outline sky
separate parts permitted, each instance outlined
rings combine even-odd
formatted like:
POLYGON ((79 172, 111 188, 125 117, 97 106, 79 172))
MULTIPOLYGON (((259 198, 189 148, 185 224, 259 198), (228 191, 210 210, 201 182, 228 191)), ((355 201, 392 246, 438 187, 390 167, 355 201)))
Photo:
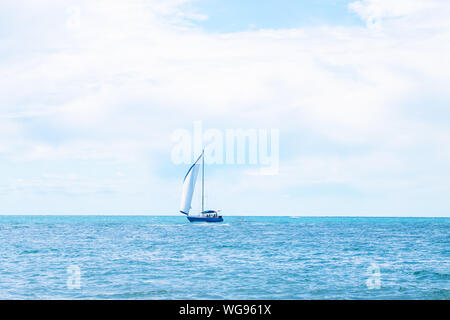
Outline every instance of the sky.
POLYGON ((207 165, 207 203, 210 209, 222 209, 223 215, 383 216, 450 216, 450 89, 450 2, 446 0, 317 0, 311 1, 163 0, 77 0, 1 0, 0 8, 0 214, 73 214, 174 215, 178 213, 183 178, 190 165, 171 162, 174 132, 179 129, 193 130, 194 121, 201 121, 204 128, 217 129, 279 129, 279 169, 276 175, 257 174, 251 165, 207 165))

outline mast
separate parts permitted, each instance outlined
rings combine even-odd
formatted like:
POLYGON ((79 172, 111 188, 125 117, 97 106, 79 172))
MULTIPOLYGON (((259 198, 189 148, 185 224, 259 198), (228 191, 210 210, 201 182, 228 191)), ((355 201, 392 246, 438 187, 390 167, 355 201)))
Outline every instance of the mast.
POLYGON ((202 212, 204 212, 204 148, 202 151, 202 212))

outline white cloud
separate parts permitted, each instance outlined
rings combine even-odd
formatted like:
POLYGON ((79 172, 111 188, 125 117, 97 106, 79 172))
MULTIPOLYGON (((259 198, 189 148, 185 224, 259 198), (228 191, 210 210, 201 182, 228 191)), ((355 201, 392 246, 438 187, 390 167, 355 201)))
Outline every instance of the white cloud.
MULTIPOLYGON (((447 1, 384 1, 366 0, 353 2, 349 7, 368 23, 369 28, 353 27, 320 27, 284 30, 257 30, 239 33, 215 34, 199 29, 192 20, 206 18, 188 1, 98 1, 64 2, 47 0, 38 4, 33 1, 5 1, 5 7, 17 14, 6 26, 7 33, 2 37, 9 51, 1 58, 0 101, 0 152, 12 161, 63 161, 76 159, 142 163, 157 155, 170 154, 170 133, 178 127, 191 128, 192 121, 201 119, 207 126, 267 128, 280 128, 282 139, 288 139, 284 133, 301 142, 305 132, 342 149, 357 148, 366 150, 355 156, 331 155, 326 146, 317 154, 294 154, 280 164, 289 172, 297 172, 294 176, 282 173, 266 184, 259 180, 257 185, 277 189, 280 194, 299 184, 342 182, 357 188, 395 188, 404 181, 396 176, 402 165, 409 169, 409 174, 435 160, 444 168, 450 146, 448 125, 437 125, 433 120, 412 118, 409 113, 415 101, 436 95, 445 103, 450 102, 450 96, 445 86, 450 80, 450 26, 447 18, 450 6, 447 1), (408 165, 407 157, 421 152, 426 145, 433 161, 408 165), (67 27, 71 6, 79 6, 79 28, 67 27), (383 171, 387 178, 382 183, 378 177, 383 171), (48 137, 61 136, 57 143, 48 137)), ((237 190, 253 187, 252 179, 268 179, 264 177, 245 177, 237 190)), ((429 174, 414 176, 416 183, 429 182, 429 174)), ((176 188, 172 180, 164 182, 167 190, 176 188)), ((445 115, 435 111, 434 117, 441 118, 445 115)))
POLYGON ((443 1, 425 0, 398 0, 394 1, 384 0, 363 0, 361 1, 357 1, 350 3, 349 7, 357 13, 363 19, 369 24, 376 23, 385 18, 396 18, 419 14, 423 14, 424 10, 432 8, 436 9, 442 7, 443 1))

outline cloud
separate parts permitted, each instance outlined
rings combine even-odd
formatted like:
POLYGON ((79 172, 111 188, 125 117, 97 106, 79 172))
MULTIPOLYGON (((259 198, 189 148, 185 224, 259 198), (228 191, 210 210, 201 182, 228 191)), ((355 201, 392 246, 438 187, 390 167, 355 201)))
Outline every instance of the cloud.
MULTIPOLYGON (((435 120, 448 118, 448 108, 432 108, 429 97, 437 97, 445 107, 450 100, 446 85, 450 80, 450 25, 447 18, 450 9, 447 1, 356 1, 348 6, 367 22, 368 28, 319 26, 294 29, 270 29, 220 34, 203 30, 195 24, 195 19, 205 19, 207 15, 195 10, 195 1, 48 1, 37 3, 30 1, 4 1, 2 44, 0 71, 7 76, 0 78, 0 154, 11 162, 31 165, 39 161, 61 163, 74 160, 89 161, 94 168, 104 163, 138 164, 151 163, 152 175, 158 178, 170 156, 171 134, 177 128, 191 128, 193 120, 202 120, 207 127, 226 128, 280 128, 283 145, 280 176, 271 178, 243 176, 246 169, 238 170, 237 188, 222 180, 231 191, 225 196, 243 208, 248 193, 255 187, 273 192, 272 202, 301 185, 342 183, 359 190, 405 192, 412 183, 423 185, 433 181, 432 187, 438 191, 448 184, 438 178, 441 170, 445 170, 450 147, 448 122, 435 120), (429 158, 422 161, 407 161, 421 156, 425 151, 429 158), (433 115, 429 117, 414 116, 422 112, 433 115)), ((156 179, 158 186, 145 186, 152 189, 177 190, 173 177, 184 169, 171 168, 164 179, 156 179)), ((289 204, 295 210, 297 201, 293 198, 289 204)))
POLYGON ((12 192, 22 192, 36 194, 62 194, 79 196, 82 195, 104 193, 117 193, 117 186, 120 182, 119 179, 114 179, 115 177, 101 181, 97 179, 94 180, 88 177, 81 177, 76 174, 69 174, 65 176, 61 176, 53 174, 44 174, 43 176, 33 179, 29 179, 19 178, 15 180, 11 186, 12 192))
POLYGON ((445 5, 443 1, 423 0, 399 0, 394 2, 387 0, 363 0, 361 1, 356 1, 349 4, 349 8, 354 11, 364 20, 370 25, 378 23, 384 19, 395 18, 399 18, 416 15, 423 15, 423 12, 429 9, 442 9, 442 5, 445 5))

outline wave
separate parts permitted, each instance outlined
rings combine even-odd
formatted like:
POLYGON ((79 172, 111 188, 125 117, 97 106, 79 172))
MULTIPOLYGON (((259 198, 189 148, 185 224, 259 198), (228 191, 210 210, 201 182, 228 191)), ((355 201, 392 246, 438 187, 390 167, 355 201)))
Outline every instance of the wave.
POLYGON ((450 274, 448 273, 443 273, 434 271, 426 270, 417 270, 412 274, 421 278, 434 277, 442 279, 450 279, 450 274))

